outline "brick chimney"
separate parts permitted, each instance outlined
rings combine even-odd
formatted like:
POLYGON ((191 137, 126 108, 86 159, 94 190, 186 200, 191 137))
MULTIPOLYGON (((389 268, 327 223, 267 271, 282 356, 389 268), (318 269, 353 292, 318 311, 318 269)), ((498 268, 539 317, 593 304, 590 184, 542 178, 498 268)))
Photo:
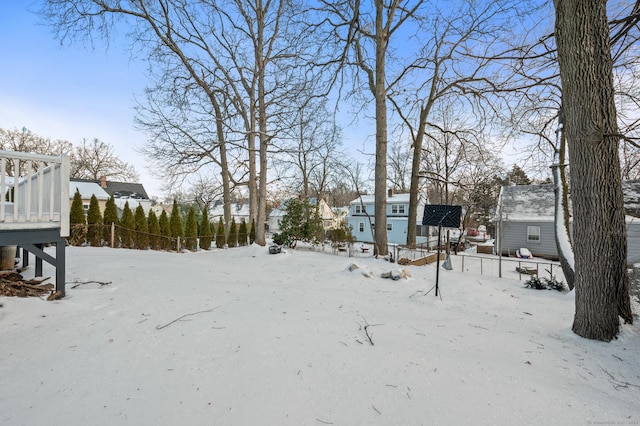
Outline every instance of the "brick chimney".
POLYGON ((393 197, 394 193, 393 189, 391 188, 389 188, 388 191, 388 196, 389 198, 393 197))
POLYGON ((107 187, 106 179, 106 175, 105 177, 104 175, 100 177, 100 185, 103 189, 107 187))

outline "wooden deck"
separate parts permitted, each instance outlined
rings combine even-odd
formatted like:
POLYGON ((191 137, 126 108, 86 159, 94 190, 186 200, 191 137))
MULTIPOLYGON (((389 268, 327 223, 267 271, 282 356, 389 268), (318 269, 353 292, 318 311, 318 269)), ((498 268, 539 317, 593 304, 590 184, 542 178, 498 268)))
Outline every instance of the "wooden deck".
POLYGON ((63 295, 65 291, 65 237, 69 237, 69 156, 49 156, 0 150, 0 246, 20 246, 23 251, 21 258, 24 266, 28 264, 29 252, 36 256, 36 276, 42 276, 42 260, 56 267, 56 278, 55 289, 63 295), (56 245, 55 258, 44 251, 44 245, 56 245))

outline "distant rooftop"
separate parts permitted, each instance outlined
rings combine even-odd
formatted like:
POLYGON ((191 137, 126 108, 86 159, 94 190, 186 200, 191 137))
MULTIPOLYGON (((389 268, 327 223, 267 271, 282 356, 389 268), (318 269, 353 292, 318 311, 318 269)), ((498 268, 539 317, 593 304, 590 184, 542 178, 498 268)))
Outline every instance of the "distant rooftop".
MULTIPOLYGON (((512 220, 525 220, 552 221, 554 217, 554 185, 550 184, 542 185, 524 185, 506 186, 502 188, 502 218, 512 220)), ((628 181, 623 181, 622 186, 624 197, 625 211, 627 215, 631 216, 640 217, 640 180, 630 180, 628 181)))
POLYGON ((143 185, 139 183, 120 182, 101 179, 93 180, 95 179, 71 179, 72 182, 89 182, 94 183, 102 187, 109 196, 113 195, 114 198, 118 198, 125 199, 123 198, 140 199, 149 199, 149 198, 143 185))

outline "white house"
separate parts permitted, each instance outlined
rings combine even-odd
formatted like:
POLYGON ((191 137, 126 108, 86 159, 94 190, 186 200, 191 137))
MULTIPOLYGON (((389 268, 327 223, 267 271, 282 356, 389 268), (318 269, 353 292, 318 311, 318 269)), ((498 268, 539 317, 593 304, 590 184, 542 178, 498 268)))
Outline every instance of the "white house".
POLYGON ((274 234, 280 232, 280 226, 282 219, 286 214, 286 210, 279 208, 275 208, 271 210, 268 216, 268 232, 274 234))
POLYGON ((142 184, 136 183, 109 181, 103 176, 99 180, 77 179, 70 180, 69 194, 72 201, 76 188, 78 188, 83 200, 83 204, 86 213, 88 209, 91 196, 95 194, 98 200, 101 212, 104 213, 106 202, 112 195, 114 198, 114 202, 118 210, 119 217, 120 216, 127 202, 130 208, 133 212, 140 204, 147 215, 153 203, 149 198, 142 184))
MULTIPOLYGON (((327 204, 325 200, 321 199, 318 203, 318 198, 310 198, 310 205, 318 205, 319 213, 322 220, 324 230, 336 229, 340 224, 343 217, 327 204)), ((273 233, 271 234, 280 232, 280 226, 282 219, 286 213, 286 201, 277 208, 274 208, 269 214, 267 222, 268 224, 268 232, 273 233)))
MULTIPOLYGON (((390 244, 406 244, 407 231, 408 227, 410 194, 406 193, 400 194, 395 194, 390 189, 387 195, 386 205, 387 221, 386 225, 387 233, 387 239, 390 244)), ((375 195, 363 195, 350 202, 349 207, 349 211, 346 217, 347 224, 352 228, 352 233, 357 241, 366 242, 373 242, 373 230, 375 222, 374 211, 375 199, 375 195)), ((416 222, 416 245, 427 243, 428 233, 428 227, 422 225, 422 218, 424 211, 425 201, 425 197, 419 195, 416 222)))
POLYGON ((70 206, 77 190, 79 192, 82 199, 83 208, 86 214, 88 212, 91 199, 95 194, 101 213, 104 213, 107 200, 110 198, 109 194, 95 182, 79 181, 71 180, 69 183, 70 206))
MULTIPOLYGON (((231 211, 231 216, 238 226, 244 220, 246 224, 249 228, 251 226, 250 219, 249 201, 240 199, 230 203, 231 211)), ((219 200, 214 203, 214 204, 209 210, 209 221, 214 224, 218 223, 222 219, 224 223, 224 205, 223 201, 219 200)))

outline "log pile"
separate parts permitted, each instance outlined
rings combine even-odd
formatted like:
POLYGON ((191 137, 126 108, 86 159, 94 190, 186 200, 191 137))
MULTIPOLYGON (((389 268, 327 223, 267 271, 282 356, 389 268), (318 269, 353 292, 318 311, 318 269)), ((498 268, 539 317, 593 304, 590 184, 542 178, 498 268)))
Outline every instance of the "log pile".
POLYGON ((22 275, 18 273, 12 272, 11 273, 0 275, 0 296, 17 297, 32 297, 49 296, 52 292, 54 288, 54 284, 41 284, 50 278, 47 277, 39 280, 35 279, 24 279, 22 275))

